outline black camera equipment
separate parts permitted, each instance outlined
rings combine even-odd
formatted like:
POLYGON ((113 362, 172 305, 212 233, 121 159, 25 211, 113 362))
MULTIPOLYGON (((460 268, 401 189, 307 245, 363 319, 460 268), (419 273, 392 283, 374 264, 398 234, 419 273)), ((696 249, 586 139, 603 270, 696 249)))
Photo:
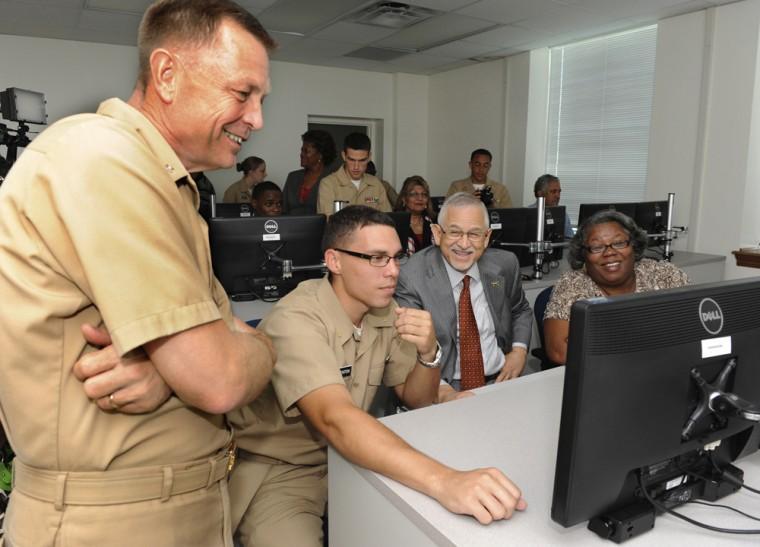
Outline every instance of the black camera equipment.
POLYGON ((29 130, 27 123, 38 124, 46 124, 47 116, 45 109, 46 102, 43 93, 12 87, 0 92, 0 117, 8 121, 17 122, 17 128, 10 128, 5 124, 0 123, 0 146, 6 146, 6 155, 4 159, 0 154, 0 185, 18 156, 18 148, 26 147, 31 141, 28 136, 29 130))

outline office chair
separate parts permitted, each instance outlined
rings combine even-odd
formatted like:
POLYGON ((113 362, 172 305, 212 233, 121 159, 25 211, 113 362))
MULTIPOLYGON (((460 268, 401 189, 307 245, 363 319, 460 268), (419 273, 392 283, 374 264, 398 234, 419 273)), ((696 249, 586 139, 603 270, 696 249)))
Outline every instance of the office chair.
POLYGON ((544 349, 545 345, 543 321, 545 310, 552 293, 553 285, 542 290, 536 298, 533 309, 540 342, 540 347, 534 348, 530 353, 541 361, 541 369, 542 371, 557 367, 559 365, 551 361, 546 354, 544 349))

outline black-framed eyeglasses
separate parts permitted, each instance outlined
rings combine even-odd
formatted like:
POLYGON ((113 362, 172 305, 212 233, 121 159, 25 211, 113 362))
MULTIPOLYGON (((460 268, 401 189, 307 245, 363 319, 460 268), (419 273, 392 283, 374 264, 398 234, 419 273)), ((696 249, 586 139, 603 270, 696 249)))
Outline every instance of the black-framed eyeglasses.
POLYGON ((604 252, 610 248, 616 250, 621 250, 628 247, 631 243, 630 239, 622 241, 615 241, 609 244, 603 244, 587 246, 582 247, 590 253, 595 254, 600 254, 604 252))
POLYGON ((398 265, 404 264, 409 259, 409 253, 402 251, 392 257, 387 255, 373 255, 337 248, 334 249, 334 250, 359 258, 367 260, 371 266, 378 267, 386 267, 392 258, 398 265))
POLYGON ((458 241, 464 236, 471 242, 475 244, 479 244, 483 242, 490 231, 483 232, 477 231, 465 232, 459 229, 455 229, 445 230, 442 226, 438 225, 443 235, 452 241, 458 241))

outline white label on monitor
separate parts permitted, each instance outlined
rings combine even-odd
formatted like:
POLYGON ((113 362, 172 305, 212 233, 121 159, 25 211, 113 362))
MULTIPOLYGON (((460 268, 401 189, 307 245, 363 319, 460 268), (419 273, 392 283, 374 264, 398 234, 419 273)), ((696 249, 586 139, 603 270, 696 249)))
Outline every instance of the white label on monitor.
POLYGON ((263 241, 279 241, 280 239, 280 234, 276 233, 274 234, 263 234, 262 237, 263 241))
POLYGON ((666 490, 670 490, 677 487, 682 485, 685 481, 685 476, 680 476, 668 481, 667 481, 665 486, 666 490))
POLYGON ((660 217, 662 216, 662 212, 660 211, 655 211, 655 217, 660 217))
POLYGON ((549 225, 553 225, 554 223, 554 219, 552 218, 547 218, 546 220, 546 224, 549 225))
POLYGON ((246 217, 251 217, 251 213, 247 211, 242 211, 240 214, 240 216, 241 218, 246 217))
POLYGON ((726 337, 722 337, 703 340, 701 341, 702 347, 702 359, 718 356, 729 354, 731 353, 731 336, 726 337))
POLYGON ((497 230, 502 228, 502 224, 500 223, 492 223, 491 222, 490 227, 492 230, 495 229, 497 230))

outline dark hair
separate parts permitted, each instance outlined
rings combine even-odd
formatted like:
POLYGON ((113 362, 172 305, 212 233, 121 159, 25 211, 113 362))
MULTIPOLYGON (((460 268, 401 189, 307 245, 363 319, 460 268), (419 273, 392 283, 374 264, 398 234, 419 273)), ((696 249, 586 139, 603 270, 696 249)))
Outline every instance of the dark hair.
POLYGON ((426 211, 426 213, 429 218, 433 218, 434 214, 432 208, 432 201, 430 198, 430 190, 427 181, 422 176, 414 175, 405 179, 399 192, 394 209, 396 211, 405 211, 406 207, 404 201, 406 197, 415 186, 422 186, 428 194, 428 201, 426 211))
POLYGON ((617 223, 630 237, 633 248, 635 262, 640 261, 647 247, 647 235, 630 217, 616 210, 604 210, 596 213, 583 222, 569 243, 568 256, 568 261, 572 269, 577 270, 582 268, 585 264, 586 254, 585 244, 590 231, 595 226, 607 223, 617 223))
POLYGON ((559 178, 553 175, 549 174, 546 174, 539 176, 534 185, 534 196, 538 197, 540 193, 546 191, 550 183, 559 182, 559 178))
POLYGON ((488 156, 490 162, 492 159, 492 155, 490 151, 486 149, 480 148, 475 150, 471 153, 470 161, 473 161, 475 157, 479 155, 483 155, 488 156))
POLYGON ((369 152, 371 149, 371 142, 368 136, 362 133, 350 133, 345 137, 343 145, 343 150, 351 149, 356 150, 365 150, 369 152))
POLYGON ((158 0, 148 7, 141 21, 138 33, 139 81, 143 87, 148 83, 150 71, 150 55, 155 49, 163 46, 171 40, 195 46, 209 45, 215 37, 219 25, 226 19, 232 20, 253 36, 269 51, 276 47, 276 42, 253 15, 231 0, 158 0))
POLYGON ((392 219, 385 213, 369 207, 361 205, 350 205, 333 214, 328 220, 324 233, 322 241, 322 251, 342 246, 345 244, 345 240, 352 236, 354 232, 368 225, 381 225, 388 226, 395 229, 395 225, 392 219))
POLYGON ((377 172, 376 166, 375 165, 373 161, 369 161, 367 164, 366 173, 370 175, 375 176, 377 172))
POLYGON ((249 156, 242 161, 236 164, 236 169, 238 172, 242 172, 246 175, 251 171, 257 170, 259 166, 265 163, 265 162, 262 158, 254 156, 249 156))
POLYGON ((323 165, 327 166, 331 164, 337 156, 336 146, 332 137, 327 131, 317 129, 313 129, 307 131, 301 135, 302 142, 313 146, 321 156, 323 165))
POLYGON ((261 197, 264 192, 270 191, 274 191, 282 193, 280 187, 275 183, 271 181, 262 181, 253 187, 252 192, 251 198, 257 200, 261 197))

